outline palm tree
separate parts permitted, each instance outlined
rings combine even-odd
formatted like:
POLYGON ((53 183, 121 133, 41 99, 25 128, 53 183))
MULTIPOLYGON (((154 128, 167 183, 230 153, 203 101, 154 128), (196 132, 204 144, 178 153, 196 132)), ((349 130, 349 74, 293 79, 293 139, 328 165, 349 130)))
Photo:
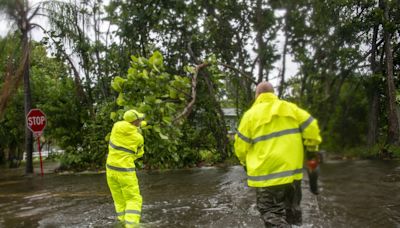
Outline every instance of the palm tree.
MULTIPOLYGON (((12 1, 8 0, 0 0, 0 11, 6 14, 10 21, 14 22, 18 29, 21 35, 20 38, 22 42, 22 57, 20 61, 20 70, 18 70, 13 80, 9 81, 9 83, 18 82, 23 77, 24 97, 24 108, 25 116, 27 115, 32 106, 30 83, 30 42, 31 42, 29 34, 33 27, 31 21, 37 14, 39 10, 38 6, 31 8, 28 0, 16 0, 12 1)), ((25 141, 26 163, 26 168, 25 173, 29 174, 33 173, 32 155, 33 147, 33 135, 27 127, 25 129, 25 141)), ((3 106, 12 95, 11 93, 3 94, 1 98, 3 106)), ((4 111, 5 107, 1 108, 0 112, 4 111)))

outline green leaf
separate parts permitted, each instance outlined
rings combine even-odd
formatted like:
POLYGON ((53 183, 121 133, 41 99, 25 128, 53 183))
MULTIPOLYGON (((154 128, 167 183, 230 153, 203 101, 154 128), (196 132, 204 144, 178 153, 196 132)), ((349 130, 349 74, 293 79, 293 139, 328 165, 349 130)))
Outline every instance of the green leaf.
POLYGON ((159 73, 160 71, 157 67, 156 65, 152 65, 154 70, 159 73))
POLYGON ((112 80, 111 85, 114 90, 118 92, 122 92, 122 89, 124 84, 127 80, 121 77, 118 76, 116 77, 112 80))
POLYGON ((185 66, 184 69, 184 71, 189 73, 194 74, 195 72, 195 67, 189 66, 185 66))
POLYGON ((132 62, 137 63, 138 63, 138 58, 136 56, 132 55, 131 58, 132 62))
POLYGON ((142 77, 147 80, 149 79, 148 74, 148 72, 145 68, 142 72, 142 77))
POLYGON ((163 65, 163 58, 162 54, 158 51, 155 51, 151 57, 149 59, 149 63, 154 67, 162 67, 163 65))
POLYGON ((169 97, 173 99, 176 99, 178 96, 177 91, 175 89, 171 88, 169 88, 169 97))
POLYGON ((113 119, 111 120, 116 121, 117 113, 115 112, 111 112, 110 115, 110 119, 113 119))
POLYGON ((160 131, 161 131, 159 126, 154 126, 153 128, 155 132, 160 133, 160 131))
POLYGON ((109 133, 104 137, 106 138, 104 138, 107 143, 110 139, 110 137, 111 133, 109 133))
POLYGON ((163 122, 167 124, 170 124, 171 123, 171 119, 173 118, 166 116, 162 118, 163 122))
POLYGON ((159 133, 160 138, 164 140, 168 140, 169 138, 165 135, 160 132, 159 133))
POLYGON ((178 154, 176 152, 172 154, 172 156, 175 162, 179 162, 180 159, 178 154))
POLYGON ((119 93, 119 95, 116 102, 118 104, 116 105, 123 106, 126 104, 126 101, 125 101, 123 93, 119 93))

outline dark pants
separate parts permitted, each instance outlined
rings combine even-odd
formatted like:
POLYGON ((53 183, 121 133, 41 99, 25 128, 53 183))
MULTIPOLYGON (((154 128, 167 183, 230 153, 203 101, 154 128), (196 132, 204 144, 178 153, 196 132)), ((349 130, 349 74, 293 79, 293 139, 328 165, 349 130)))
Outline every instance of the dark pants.
POLYGON ((288 184, 268 187, 256 188, 257 198, 257 208, 260 213, 266 227, 289 227, 292 225, 298 225, 298 226, 302 224, 302 217, 300 205, 301 200, 302 196, 301 189, 301 180, 288 184))

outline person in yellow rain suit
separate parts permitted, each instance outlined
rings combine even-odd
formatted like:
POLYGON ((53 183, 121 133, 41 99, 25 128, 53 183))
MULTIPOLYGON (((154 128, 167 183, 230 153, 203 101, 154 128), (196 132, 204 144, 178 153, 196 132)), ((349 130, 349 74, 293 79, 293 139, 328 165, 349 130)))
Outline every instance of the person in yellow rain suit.
POLYGON ((140 193, 138 181, 136 174, 135 165, 134 161, 142 156, 144 152, 144 139, 140 132, 139 128, 145 115, 135 110, 129 110, 124 113, 123 120, 115 123, 111 132, 109 144, 109 151, 106 164, 106 168, 107 182, 113 198, 118 220, 127 227, 133 227, 140 223, 142 203, 142 197, 140 193))
POLYGON ((307 150, 317 152, 321 139, 317 122, 310 114, 296 106, 295 104, 278 99, 274 92, 272 85, 268 82, 261 82, 256 88, 256 99, 253 105, 242 117, 235 139, 234 147, 236 155, 246 170, 248 186, 256 188, 257 208, 260 213, 266 227, 290 227, 291 224, 300 226, 302 222, 300 205, 301 197, 301 182, 303 175, 303 171, 304 145, 307 150))

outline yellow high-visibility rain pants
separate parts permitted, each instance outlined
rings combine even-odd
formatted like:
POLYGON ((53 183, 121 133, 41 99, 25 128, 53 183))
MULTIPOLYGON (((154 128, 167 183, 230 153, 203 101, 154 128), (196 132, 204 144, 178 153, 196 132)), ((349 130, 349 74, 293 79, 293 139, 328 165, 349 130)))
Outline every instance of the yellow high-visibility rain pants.
POLYGON ((142 196, 140 195, 140 191, 137 177, 135 171, 123 171, 113 170, 107 165, 107 182, 111 192, 117 214, 118 220, 123 223, 124 223, 126 227, 137 227, 140 221, 141 214, 142 200, 142 196))

